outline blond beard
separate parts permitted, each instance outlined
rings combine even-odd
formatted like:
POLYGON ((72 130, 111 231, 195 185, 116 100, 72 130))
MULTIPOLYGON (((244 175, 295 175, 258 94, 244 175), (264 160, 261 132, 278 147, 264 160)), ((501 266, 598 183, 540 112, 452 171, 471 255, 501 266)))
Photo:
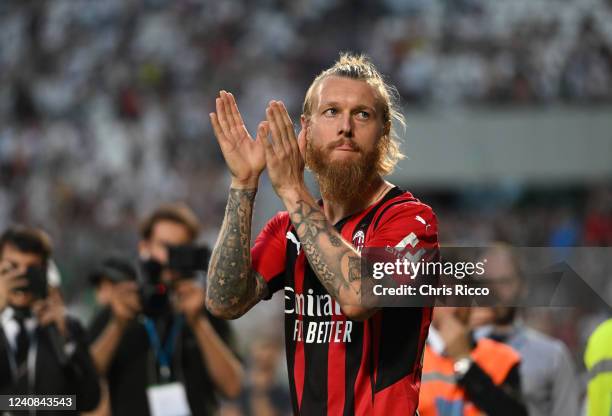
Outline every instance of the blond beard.
POLYGON ((324 199, 335 202, 353 202, 360 198, 371 184, 378 172, 378 167, 382 158, 385 147, 384 138, 379 141, 373 151, 366 153, 353 143, 353 145, 362 157, 356 161, 330 161, 330 157, 333 147, 322 148, 314 146, 312 140, 308 136, 305 158, 306 165, 313 173, 319 185, 321 194, 324 199))

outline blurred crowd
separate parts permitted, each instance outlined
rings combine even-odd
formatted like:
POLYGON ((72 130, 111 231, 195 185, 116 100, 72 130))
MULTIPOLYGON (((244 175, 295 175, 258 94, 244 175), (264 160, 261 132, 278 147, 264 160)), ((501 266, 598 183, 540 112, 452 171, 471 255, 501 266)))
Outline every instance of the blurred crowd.
MULTIPOLYGON (((503 241, 518 247, 559 247, 559 254, 563 256, 563 247, 610 247, 612 243, 612 186, 600 184, 589 187, 567 188, 541 188, 509 192, 498 189, 492 190, 473 190, 469 192, 422 195, 423 199, 435 207, 440 223, 440 238, 442 243, 449 246, 482 246, 497 241, 503 241)), ((578 363, 587 337, 602 317, 597 309, 591 311, 548 308, 528 309, 526 317, 534 327, 565 341, 578 363)), ((590 282, 602 290, 602 297, 612 299, 612 285, 608 277, 612 271, 609 264, 600 259, 586 263, 583 277, 594 278, 590 282)))

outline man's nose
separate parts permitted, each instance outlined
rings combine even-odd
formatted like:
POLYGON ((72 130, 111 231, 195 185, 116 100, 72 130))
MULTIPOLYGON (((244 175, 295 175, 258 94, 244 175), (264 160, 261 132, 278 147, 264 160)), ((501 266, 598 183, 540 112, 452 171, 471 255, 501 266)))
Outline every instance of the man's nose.
POLYGON ((353 131, 352 120, 351 116, 348 112, 347 114, 344 114, 340 117, 338 129, 338 134, 345 137, 351 138, 353 135, 353 131))

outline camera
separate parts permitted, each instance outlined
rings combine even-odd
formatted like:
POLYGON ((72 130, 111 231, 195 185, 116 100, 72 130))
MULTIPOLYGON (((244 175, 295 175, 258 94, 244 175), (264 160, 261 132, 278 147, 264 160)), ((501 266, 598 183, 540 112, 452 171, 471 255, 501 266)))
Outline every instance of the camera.
POLYGON ((30 266, 21 277, 26 280, 26 285, 16 288, 15 291, 28 292, 38 299, 45 299, 48 295, 48 286, 46 269, 38 266, 30 266))
POLYGON ((136 270, 133 265, 131 260, 122 257, 118 255, 112 255, 103 259, 89 275, 89 281, 93 286, 97 286, 104 278, 114 283, 118 283, 123 281, 136 280, 137 274, 136 270))
POLYGON ((210 256, 210 250, 207 246, 189 245, 178 245, 176 246, 168 246, 168 263, 163 265, 153 259, 149 259, 141 263, 141 270, 142 274, 140 292, 142 306, 144 314, 148 316, 154 316, 160 313, 167 307, 169 295, 171 288, 161 278, 163 270, 169 270, 175 273, 178 279, 192 279, 197 278, 198 272, 202 272, 207 270, 208 263, 210 256))
POLYGON ((205 246, 187 245, 183 245, 179 246, 172 246, 168 247, 168 262, 167 269, 177 272, 180 278, 193 278, 198 271, 206 271, 210 256, 210 252, 209 248, 205 246))

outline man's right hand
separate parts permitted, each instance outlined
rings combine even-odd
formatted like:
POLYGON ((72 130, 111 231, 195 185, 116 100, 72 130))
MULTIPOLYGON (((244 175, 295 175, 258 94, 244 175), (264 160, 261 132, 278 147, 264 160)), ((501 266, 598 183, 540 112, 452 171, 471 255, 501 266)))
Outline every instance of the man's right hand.
POLYGON ((114 287, 110 304, 115 319, 121 326, 125 326, 128 322, 135 318, 142 308, 139 295, 137 282, 129 281, 116 283, 114 287))
POLYGON ((25 270, 21 268, 15 268, 9 263, 5 261, 0 262, 0 312, 8 305, 8 300, 10 292, 16 288, 26 286, 28 281, 23 276, 25 270))
MULTIPOLYGON (((455 361, 465 357, 469 357, 472 347, 469 328, 467 324, 467 320, 465 316, 461 316, 467 310, 457 307, 436 307, 434 314, 436 314, 436 328, 439 334, 444 341, 445 345, 445 353, 455 361)), ((467 317, 469 319, 469 314, 467 317)))
POLYGON ((222 90, 216 101, 216 113, 209 113, 214 132, 221 148, 222 153, 232 176, 232 187, 239 188, 257 188, 259 177, 265 167, 264 140, 267 140, 268 127, 266 122, 262 122, 258 128, 256 139, 252 139, 246 128, 233 95, 222 90))

